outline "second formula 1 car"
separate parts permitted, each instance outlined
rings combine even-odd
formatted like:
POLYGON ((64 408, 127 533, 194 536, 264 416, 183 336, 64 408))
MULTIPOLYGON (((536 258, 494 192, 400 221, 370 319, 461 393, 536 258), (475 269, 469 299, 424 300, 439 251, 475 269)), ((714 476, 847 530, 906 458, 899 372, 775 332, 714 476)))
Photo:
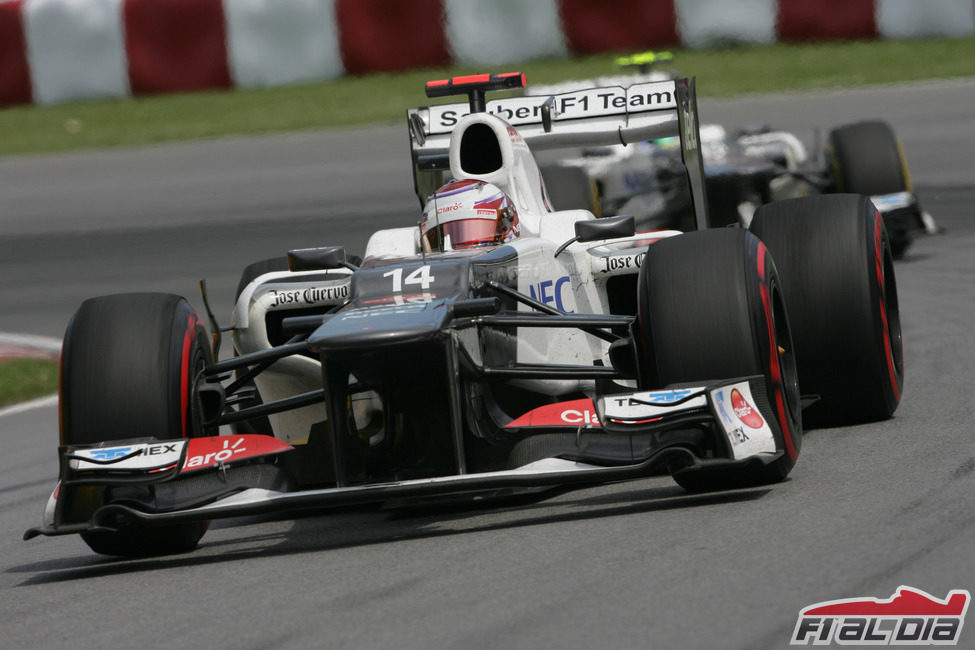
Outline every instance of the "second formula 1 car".
MULTIPOLYGON (((901 142, 890 125, 882 120, 868 120, 833 127, 823 142, 815 142, 812 154, 795 134, 761 125, 732 129, 716 124, 701 124, 700 133, 709 211, 713 225, 739 223, 747 227, 757 207, 774 201, 821 193, 855 193, 869 196, 884 217, 895 257, 903 254, 916 234, 938 232, 933 218, 922 207, 912 185, 908 164, 901 142)), ((641 228, 681 227, 691 208, 677 139, 666 137, 623 146, 619 144, 583 148, 574 154, 542 166, 556 208, 587 208, 599 215, 634 214, 641 228)), ((671 63, 673 57, 646 53, 620 59, 619 64, 633 72, 604 78, 625 86, 677 76, 672 70, 658 68, 661 63, 671 63)), ((589 81, 567 81, 556 85, 531 87, 530 92, 543 95, 587 88, 589 81)))

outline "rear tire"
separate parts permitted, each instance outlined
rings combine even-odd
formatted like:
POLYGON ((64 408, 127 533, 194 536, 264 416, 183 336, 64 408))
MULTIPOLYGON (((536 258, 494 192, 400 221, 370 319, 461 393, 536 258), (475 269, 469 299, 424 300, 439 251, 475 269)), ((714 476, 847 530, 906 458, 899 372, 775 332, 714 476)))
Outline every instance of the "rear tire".
POLYGON ((911 191, 910 175, 900 142, 888 123, 881 121, 865 121, 842 126, 832 130, 828 136, 827 154, 833 174, 836 191, 840 193, 855 193, 869 196, 911 191))
POLYGON ((640 340, 637 347, 643 388, 653 388, 764 374, 769 402, 775 410, 782 439, 777 445, 784 453, 779 459, 759 468, 702 471, 692 468, 676 472, 674 478, 683 488, 693 491, 720 489, 782 481, 797 461, 801 445, 802 423, 794 357, 788 319, 775 266, 764 244, 745 230, 729 228, 694 232, 660 241, 650 246, 641 271, 638 291, 640 340))
POLYGON ((804 197, 767 204, 758 210, 749 228, 767 245, 775 259, 781 275, 797 353, 799 384, 804 393, 819 394, 821 399, 806 410, 807 421, 820 425, 839 425, 888 419, 897 408, 903 387, 903 361, 900 320, 892 251, 882 217, 867 196, 847 194, 804 197))
MULTIPOLYGON (((911 177, 902 146, 890 125, 883 121, 865 121, 838 127, 830 132, 826 150, 828 164, 833 174, 834 190, 839 193, 851 193, 871 196, 912 191, 911 177)), ((893 229, 889 234, 893 255, 898 258, 910 243, 910 234, 905 230, 893 229)))
MULTIPOLYGON (((106 443, 135 438, 175 439, 206 435, 200 411, 194 396, 194 382, 210 360, 211 354, 206 329, 185 299, 171 294, 133 293, 86 299, 69 323, 63 342, 60 390, 61 400, 61 441, 62 445, 106 443)), ((97 553, 126 556, 144 556, 183 552, 194 549, 207 528, 207 522, 160 527, 123 526, 116 532, 82 532, 82 538, 97 553)), ((105 493, 93 494, 92 508, 104 505, 105 493)))

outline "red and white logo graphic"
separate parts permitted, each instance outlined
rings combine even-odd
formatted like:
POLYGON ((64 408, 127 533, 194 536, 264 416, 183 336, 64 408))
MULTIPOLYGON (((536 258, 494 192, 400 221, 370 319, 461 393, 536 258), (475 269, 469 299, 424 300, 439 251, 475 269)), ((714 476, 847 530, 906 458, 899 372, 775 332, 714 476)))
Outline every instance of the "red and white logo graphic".
POLYGON ((220 436, 193 438, 188 441, 188 448, 182 472, 204 469, 235 460, 240 460, 274 454, 292 449, 291 446, 270 436, 262 435, 242 435, 238 436, 220 436))
POLYGON ((764 425, 764 420, 758 412, 743 396, 736 388, 731 391, 731 404, 736 416, 747 426, 754 429, 761 429, 764 425))
POLYGON ((563 427, 568 426, 601 427, 591 399, 585 398, 542 406, 532 410, 509 423, 505 428, 540 427, 563 427))
POLYGON ((858 598, 827 601, 809 606, 801 610, 790 642, 791 645, 826 645, 835 643, 841 645, 957 645, 971 596, 969 590, 951 590, 943 600, 909 586, 900 586, 889 599, 858 598))

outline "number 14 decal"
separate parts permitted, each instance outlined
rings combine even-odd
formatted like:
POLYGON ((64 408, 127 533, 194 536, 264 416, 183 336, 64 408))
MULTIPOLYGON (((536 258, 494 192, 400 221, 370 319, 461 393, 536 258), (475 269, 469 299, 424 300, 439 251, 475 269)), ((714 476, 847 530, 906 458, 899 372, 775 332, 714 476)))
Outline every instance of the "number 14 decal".
POLYGON ((428 290, 433 283, 435 279, 431 274, 430 265, 423 265, 413 271, 403 279, 403 268, 397 268, 383 274, 383 277, 392 277, 393 286, 391 291, 396 292, 402 292, 405 285, 419 285, 421 290, 428 290))

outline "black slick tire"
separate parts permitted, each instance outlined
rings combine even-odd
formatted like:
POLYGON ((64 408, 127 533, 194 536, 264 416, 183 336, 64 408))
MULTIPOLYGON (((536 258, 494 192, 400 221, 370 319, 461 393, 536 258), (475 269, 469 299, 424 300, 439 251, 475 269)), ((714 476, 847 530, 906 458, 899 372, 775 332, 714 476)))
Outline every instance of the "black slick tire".
MULTIPOLYGON (((833 178, 834 191, 838 193, 852 193, 872 196, 912 191, 910 174, 902 146, 891 126, 883 121, 863 121, 838 127, 829 133, 826 150, 827 162, 833 178)), ((910 243, 910 236, 908 232, 894 231, 889 233, 893 255, 898 258, 910 243)))
POLYGON ((776 460, 765 466, 701 472, 692 468, 675 472, 674 479, 689 491, 723 489, 781 481, 788 475, 798 458, 802 433, 801 411, 788 318, 775 265, 764 244, 745 230, 729 228, 700 231, 662 240, 650 246, 641 270, 638 292, 638 359, 644 389, 756 375, 765 376, 768 402, 776 414, 782 438, 777 444, 784 453, 776 460))
MULTIPOLYGON (((71 319, 64 337, 60 385, 60 436, 62 445, 107 443, 134 438, 174 439, 206 435, 193 394, 194 381, 211 358, 207 330, 185 299, 171 294, 135 293, 104 296, 86 300, 71 319)), ((96 552, 109 555, 150 556, 193 550, 206 530, 206 522, 149 528, 125 524, 114 532, 82 532, 83 540, 96 552)), ((91 493, 93 508, 101 504, 105 496, 91 493)))
POLYGON ((827 147, 827 156, 831 166, 835 188, 838 193, 857 193, 869 196, 911 191, 910 177, 900 143, 889 123, 881 121, 864 121, 838 127, 829 132, 827 147))
POLYGON ((800 388, 804 394, 819 394, 820 400, 805 411, 807 422, 818 426, 851 424, 887 419, 894 413, 902 395, 904 366, 898 300, 891 245, 880 213, 865 195, 837 194, 785 200, 762 206, 756 213, 749 229, 769 247, 780 272, 796 346, 800 388))

